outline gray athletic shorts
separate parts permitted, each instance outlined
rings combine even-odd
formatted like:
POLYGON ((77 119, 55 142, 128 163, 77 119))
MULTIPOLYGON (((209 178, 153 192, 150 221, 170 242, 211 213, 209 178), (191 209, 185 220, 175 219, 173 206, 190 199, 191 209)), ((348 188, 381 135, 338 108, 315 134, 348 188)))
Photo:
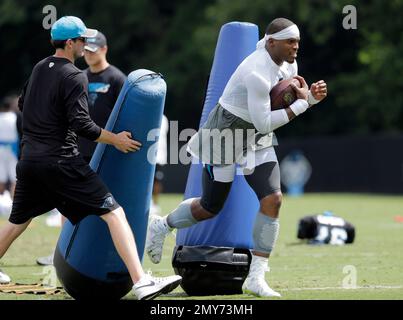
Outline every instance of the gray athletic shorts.
POLYGON ((261 149, 260 142, 266 141, 263 148, 271 147, 278 144, 274 133, 264 134, 258 133, 252 124, 236 116, 224 108, 218 103, 210 113, 208 118, 204 125, 199 130, 190 140, 187 147, 187 151, 194 157, 200 159, 201 163, 206 163, 217 166, 220 166, 243 162, 248 153, 252 151, 256 151, 255 147, 261 149))

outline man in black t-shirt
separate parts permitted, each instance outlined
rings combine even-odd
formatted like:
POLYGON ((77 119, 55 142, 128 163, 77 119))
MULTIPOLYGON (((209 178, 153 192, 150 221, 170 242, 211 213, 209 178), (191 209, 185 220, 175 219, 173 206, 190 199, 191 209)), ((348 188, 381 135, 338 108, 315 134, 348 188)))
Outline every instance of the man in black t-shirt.
MULTIPOLYGON (((181 276, 172 276, 164 278, 156 278, 144 273, 137 251, 133 234, 127 221, 123 210, 100 178, 83 159, 78 150, 77 140, 79 135, 98 142, 114 145, 117 149, 125 153, 137 151, 142 144, 132 139, 129 132, 113 133, 103 129, 94 123, 88 114, 88 80, 84 73, 73 65, 75 59, 83 55, 85 38, 94 37, 98 31, 87 28, 78 17, 67 16, 61 18, 54 23, 51 30, 52 44, 56 50, 54 55, 44 59, 35 66, 30 77, 25 86, 19 101, 19 106, 23 113, 23 132, 21 158, 17 165, 17 182, 11 215, 7 224, 0 229, 0 258, 4 255, 10 246, 25 230, 33 218, 56 208, 75 225, 89 214, 99 215, 107 224, 116 249, 126 266, 134 284, 133 292, 138 299, 152 299, 161 294, 169 292, 178 286, 181 280, 181 276)), ((0 272, 0 282, 6 283, 11 280, 4 272, 0 272)))
MULTIPOLYGON (((115 67, 107 62, 106 55, 108 50, 106 37, 99 30, 96 37, 86 39, 86 43, 84 47, 84 58, 89 67, 83 71, 87 75, 88 81, 88 108, 91 119, 99 126, 103 128, 106 124, 112 110, 118 97, 126 78, 125 74, 115 67)), ((80 153, 88 164, 89 163, 95 150, 97 143, 92 140, 79 136, 78 144, 80 153)), ((46 221, 47 225, 52 225, 56 222, 63 226, 65 219, 56 209, 51 211, 46 221)), ((53 265, 53 261, 54 253, 47 256, 40 257, 36 260, 38 265, 53 265)))
MULTIPOLYGON (((124 73, 114 66, 108 63, 106 56, 108 49, 106 37, 99 31, 96 37, 87 39, 85 47, 84 56, 85 60, 89 67, 85 70, 88 80, 88 93, 89 97, 88 102, 90 116, 98 126, 105 127, 108 119, 118 97, 126 78, 124 73)), ((79 149, 85 160, 89 162, 95 150, 96 143, 83 137, 79 137, 79 149)))

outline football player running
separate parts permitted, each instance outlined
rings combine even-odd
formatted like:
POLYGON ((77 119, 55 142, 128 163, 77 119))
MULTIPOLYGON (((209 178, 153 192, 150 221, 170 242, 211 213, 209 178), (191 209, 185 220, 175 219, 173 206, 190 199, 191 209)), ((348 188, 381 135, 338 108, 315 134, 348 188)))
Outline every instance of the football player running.
POLYGON ((324 99, 327 94, 326 83, 322 80, 312 84, 309 91, 305 80, 297 74, 297 65, 296 60, 300 38, 300 33, 296 24, 286 18, 277 18, 268 25, 264 38, 258 42, 256 50, 241 63, 231 77, 217 105, 211 112, 205 124, 188 143, 188 151, 204 163, 202 182, 203 190, 201 198, 191 198, 184 201, 166 217, 154 216, 150 222, 146 244, 146 250, 152 262, 159 263, 161 259, 163 244, 166 235, 175 228, 186 228, 204 220, 212 218, 220 212, 226 200, 236 173, 236 164, 240 165, 247 182, 257 195, 260 203, 253 229, 254 248, 249 273, 243 285, 243 292, 263 297, 280 297, 279 293, 270 288, 265 279, 265 273, 268 269, 268 259, 275 245, 279 232, 279 212, 282 200, 279 165, 273 145, 278 145, 273 131, 305 112, 311 106, 324 99), (298 78, 302 85, 301 89, 293 85, 298 99, 285 109, 272 111, 270 105, 270 91, 281 79, 298 78), (234 134, 235 130, 243 130, 241 142, 234 139, 214 139, 211 147, 211 136, 207 132, 217 129, 224 138, 228 134, 234 134), (225 143, 230 140, 236 142, 229 145, 225 143))

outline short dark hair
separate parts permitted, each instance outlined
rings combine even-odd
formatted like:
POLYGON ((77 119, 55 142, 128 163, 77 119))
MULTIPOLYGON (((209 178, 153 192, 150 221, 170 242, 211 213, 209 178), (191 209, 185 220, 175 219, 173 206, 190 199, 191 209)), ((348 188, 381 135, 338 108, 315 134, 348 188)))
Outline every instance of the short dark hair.
POLYGON ((266 29, 265 34, 273 34, 282 30, 290 26, 295 24, 295 23, 288 19, 284 18, 276 18, 268 25, 266 29))
POLYGON ((64 49, 66 44, 67 40, 53 40, 52 38, 51 42, 52 46, 56 49, 64 49))
MULTIPOLYGON (((69 39, 63 40, 55 40, 51 39, 51 43, 54 48, 57 49, 64 49, 66 45, 67 40, 69 40, 69 39)), ((70 40, 74 41, 74 42, 83 37, 76 37, 78 38, 74 38, 70 39, 70 40)))

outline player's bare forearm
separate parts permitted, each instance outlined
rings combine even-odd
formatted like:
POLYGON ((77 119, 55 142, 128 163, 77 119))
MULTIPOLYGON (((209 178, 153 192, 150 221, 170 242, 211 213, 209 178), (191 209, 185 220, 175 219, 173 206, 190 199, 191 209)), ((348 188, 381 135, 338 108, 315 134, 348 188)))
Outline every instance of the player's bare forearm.
POLYGON ((116 138, 116 134, 113 133, 107 130, 103 129, 101 129, 101 133, 100 135, 95 142, 106 143, 104 144, 109 144, 113 145, 116 138))
POLYGON ((139 150, 141 146, 141 143, 132 139, 131 134, 130 132, 123 131, 118 134, 115 134, 107 130, 103 129, 102 129, 100 135, 96 141, 97 142, 114 145, 118 150, 125 153, 132 152, 139 150))

